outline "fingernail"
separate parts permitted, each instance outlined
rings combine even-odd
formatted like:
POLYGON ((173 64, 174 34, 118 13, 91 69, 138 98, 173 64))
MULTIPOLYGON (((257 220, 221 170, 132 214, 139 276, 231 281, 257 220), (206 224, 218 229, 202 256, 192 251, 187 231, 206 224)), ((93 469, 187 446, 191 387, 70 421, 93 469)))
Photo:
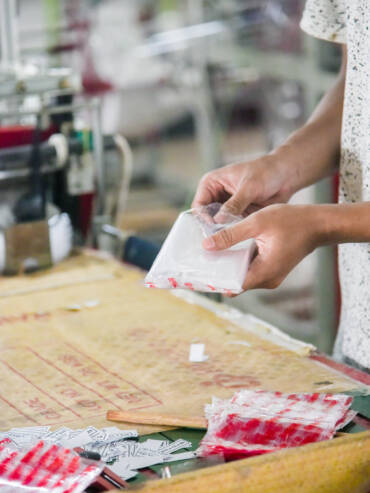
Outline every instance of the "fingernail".
POLYGON ((214 239, 211 237, 207 237, 203 242, 203 247, 208 250, 210 250, 215 249, 216 245, 214 239))

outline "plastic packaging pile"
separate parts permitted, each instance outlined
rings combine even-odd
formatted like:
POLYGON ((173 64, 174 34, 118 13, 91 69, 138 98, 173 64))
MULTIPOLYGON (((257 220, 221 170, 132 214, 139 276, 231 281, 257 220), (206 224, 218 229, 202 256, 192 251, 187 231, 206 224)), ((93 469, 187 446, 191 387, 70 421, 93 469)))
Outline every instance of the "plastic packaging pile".
MULTIPOLYGON (((49 426, 33 426, 35 427, 16 428, 0 433, 0 441, 10 454, 14 455, 9 463, 7 453, 0 453, 0 493, 6 492, 2 489, 3 482, 8 485, 9 475, 13 475, 14 462, 18 456, 22 464, 29 461, 26 469, 30 466, 41 469, 33 480, 38 484, 42 479, 45 467, 51 462, 54 474, 61 474, 61 470, 55 468, 61 466, 59 459, 54 463, 54 457, 61 456, 63 450, 68 452, 72 449, 78 449, 101 459, 101 462, 93 462, 103 467, 107 462, 110 470, 124 480, 132 478, 138 474, 138 470, 152 465, 194 458, 195 453, 187 449, 192 448, 192 443, 180 438, 174 441, 149 439, 138 443, 138 431, 133 429, 123 430, 114 426, 98 429, 93 426, 76 430, 63 426, 51 432, 49 426), (28 451, 33 450, 37 443, 45 444, 32 455, 22 459, 23 455, 28 451), (42 450, 46 451, 45 455, 41 454, 42 450)), ((53 489, 52 477, 49 479, 47 488, 34 490, 38 491, 70 491, 74 493, 78 492, 77 485, 74 490, 64 489, 53 489)), ((25 487, 22 482, 26 478, 22 477, 18 480, 18 490, 12 487, 9 491, 22 491, 25 487)), ((71 451, 75 458, 73 464, 79 463, 79 457, 71 451)), ((63 462, 68 465, 67 455, 63 462)), ((69 473, 73 476, 74 471, 68 469, 69 473)), ((81 464, 90 464, 82 460, 81 464)), ((91 475, 87 477, 94 479, 91 475)), ((85 479, 85 475, 81 476, 85 479)))
POLYGON ((170 232, 145 280, 145 286, 153 288, 180 288, 206 292, 217 292, 227 294, 240 294, 249 264, 255 250, 255 240, 247 240, 222 251, 208 251, 203 248, 202 240, 240 221, 244 218, 220 211, 221 204, 215 203, 203 207, 186 211, 180 214, 170 232))
POLYGON ((0 490, 5 493, 16 492, 42 492, 65 493, 78 493, 84 491, 89 484, 100 474, 103 468, 103 463, 82 458, 74 452, 69 449, 48 444, 43 441, 39 441, 33 446, 19 450, 13 445, 11 440, 7 438, 0 441, 0 490))
POLYGON ((313 442, 331 439, 337 430, 349 423, 357 413, 349 409, 353 399, 349 396, 337 394, 285 394, 278 392, 243 390, 238 392, 229 400, 223 400, 214 398, 212 404, 206 405, 205 412, 208 423, 208 430, 200 445, 197 453, 202 456, 217 454, 223 455, 226 460, 231 460, 275 451, 288 447, 294 447, 313 442))

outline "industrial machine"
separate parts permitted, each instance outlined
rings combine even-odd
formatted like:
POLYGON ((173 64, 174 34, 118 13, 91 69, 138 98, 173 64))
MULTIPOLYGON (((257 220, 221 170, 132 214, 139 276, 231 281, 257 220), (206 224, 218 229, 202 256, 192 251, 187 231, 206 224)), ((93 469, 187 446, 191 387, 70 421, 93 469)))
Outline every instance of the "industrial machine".
MULTIPOLYGON (((11 274, 47 266, 60 261, 69 254, 73 245, 86 245, 107 249, 122 258, 124 244, 129 236, 114 228, 118 209, 123 209, 127 196, 131 172, 132 158, 130 147, 126 139, 118 135, 103 135, 101 123, 101 103, 98 97, 88 97, 81 92, 80 77, 68 68, 47 69, 19 60, 16 1, 12 0, 2 0, 0 4, 1 34, 0 97, 0 273, 11 274)), ((149 254, 155 255, 156 249, 149 254)))

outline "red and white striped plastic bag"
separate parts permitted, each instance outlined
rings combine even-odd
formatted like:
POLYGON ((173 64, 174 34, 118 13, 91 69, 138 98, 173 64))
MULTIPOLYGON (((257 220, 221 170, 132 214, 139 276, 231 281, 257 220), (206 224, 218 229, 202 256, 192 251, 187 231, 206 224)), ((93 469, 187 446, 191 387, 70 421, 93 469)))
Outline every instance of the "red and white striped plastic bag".
POLYGON ((145 286, 153 288, 180 288, 206 292, 216 292, 228 294, 237 294, 241 292, 250 261, 255 250, 255 240, 248 240, 240 243, 227 250, 214 252, 205 250, 202 246, 202 241, 217 232, 241 221, 243 217, 225 213, 219 213, 221 204, 215 203, 204 207, 189 210, 180 214, 171 230, 150 270, 145 279, 145 286))
POLYGON ((81 457, 74 451, 55 445, 51 445, 41 440, 26 448, 19 448, 8 437, 0 441, 0 491, 6 493, 49 493, 82 493, 100 474, 104 465, 101 461, 94 461, 81 457))
POLYGON ((222 454, 227 460, 261 454, 281 449, 329 439, 333 437, 336 430, 344 426, 352 420, 356 413, 349 410, 353 399, 348 396, 337 394, 285 394, 278 392, 243 390, 238 392, 229 400, 223 400, 214 398, 212 404, 206 406, 205 411, 208 422, 208 430, 200 445, 198 453, 203 456, 215 454, 222 454))

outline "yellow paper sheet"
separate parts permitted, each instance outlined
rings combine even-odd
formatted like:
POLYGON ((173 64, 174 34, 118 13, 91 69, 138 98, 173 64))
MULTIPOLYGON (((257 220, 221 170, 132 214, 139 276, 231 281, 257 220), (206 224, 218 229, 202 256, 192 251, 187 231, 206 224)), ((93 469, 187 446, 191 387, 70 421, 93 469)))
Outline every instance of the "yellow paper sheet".
MULTIPOLYGON (((203 406, 214 396, 228 398, 239 388, 259 388, 292 392, 297 391, 343 391, 359 388, 355 382, 309 359, 264 340, 205 309, 172 296, 169 292, 143 288, 141 273, 111 260, 106 260, 89 255, 81 255, 67 261, 61 266, 33 277, 0 281, 0 371, 0 430, 21 426, 41 425, 83 427, 88 425, 108 426, 105 416, 108 409, 142 410, 163 413, 174 413, 198 416, 203 414, 203 406), (209 359, 202 363, 189 363, 189 345, 197 341, 204 342, 209 359), (88 301, 98 301, 97 306, 84 306, 88 301), (78 312, 68 308, 76 304, 82 307, 78 312)), ((141 432, 152 431, 154 427, 140 427, 141 432)))

